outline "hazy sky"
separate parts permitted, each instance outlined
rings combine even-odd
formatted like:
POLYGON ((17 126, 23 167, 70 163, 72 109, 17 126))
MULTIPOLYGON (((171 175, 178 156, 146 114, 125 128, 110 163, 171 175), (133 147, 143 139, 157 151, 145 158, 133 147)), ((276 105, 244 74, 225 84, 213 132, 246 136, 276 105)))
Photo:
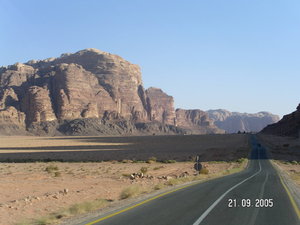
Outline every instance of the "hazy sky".
POLYGON ((119 55, 131 62, 141 65, 145 87, 153 86, 162 88, 166 92, 174 97, 176 107, 187 108, 199 108, 204 110, 222 108, 232 111, 249 112, 268 111, 281 115, 294 111, 299 102, 300 76, 300 0, 207 0, 188 1, 179 0, 135 0, 93 0, 48 0, 24 1, 0 0, 0 65, 8 65, 17 62, 26 62, 31 59, 42 59, 50 57, 58 57, 61 53, 74 52, 86 48, 96 48, 119 55))

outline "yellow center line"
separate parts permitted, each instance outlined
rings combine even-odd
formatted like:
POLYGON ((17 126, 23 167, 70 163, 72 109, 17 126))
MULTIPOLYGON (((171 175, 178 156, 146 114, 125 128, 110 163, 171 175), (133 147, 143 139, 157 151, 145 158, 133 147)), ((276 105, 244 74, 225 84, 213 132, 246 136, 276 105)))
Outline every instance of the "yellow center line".
POLYGON ((143 201, 139 203, 124 209, 117 212, 113 213, 101 218, 86 224, 84 225, 92 225, 107 219, 120 214, 124 212, 128 211, 144 204, 159 198, 169 194, 183 189, 197 184, 203 182, 201 181, 197 181, 197 182, 187 185, 184 186, 167 192, 160 194, 149 199, 143 201))

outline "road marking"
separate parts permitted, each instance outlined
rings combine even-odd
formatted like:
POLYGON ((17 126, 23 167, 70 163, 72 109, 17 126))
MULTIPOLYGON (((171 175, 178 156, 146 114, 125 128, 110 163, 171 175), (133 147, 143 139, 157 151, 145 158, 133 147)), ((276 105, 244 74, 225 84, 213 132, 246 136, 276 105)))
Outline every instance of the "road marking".
POLYGON ((103 217, 99 219, 86 224, 84 225, 93 225, 97 223, 112 217, 122 213, 130 210, 146 203, 161 197, 169 194, 180 190, 186 188, 200 183, 204 181, 197 181, 197 182, 187 185, 184 186, 167 192, 163 193, 146 200, 134 205, 119 211, 108 215, 108 216, 103 217))
MULTIPOLYGON (((254 210, 254 213, 253 213, 249 223, 249 225, 254 225, 258 214, 260 208, 258 207, 257 206, 254 210)), ((259 198, 257 199, 262 199, 263 197, 264 192, 266 183, 267 183, 268 178, 269 174, 267 172, 266 177, 261 188, 260 195, 259 193, 259 198)))
POLYGON ((299 220, 300 218, 300 211, 293 197, 288 188, 285 184, 281 176, 282 175, 279 175, 280 179, 281 182, 284 188, 288 195, 290 201, 298 217, 299 220))
POLYGON ((215 207, 226 195, 237 187, 244 183, 245 182, 249 180, 261 172, 261 165, 259 160, 259 171, 247 178, 235 185, 229 189, 222 195, 207 209, 193 224, 194 225, 199 225, 205 218, 215 207))
MULTIPOLYGON (((198 184, 203 182, 203 180, 199 180, 194 183, 186 185, 185 185, 182 187, 177 188, 173 190, 160 194, 149 199, 143 201, 139 203, 132 206, 128 207, 124 209, 108 215, 104 217, 100 218, 96 220, 85 224, 86 225, 93 225, 97 223, 110 218, 117 215, 135 208, 146 203, 172 193, 198 184)), ((208 181, 207 179, 206 181, 208 181)), ((248 165, 247 166, 248 168, 248 165)))
POLYGON ((291 193, 288 188, 284 182, 282 178, 282 174, 281 176, 279 172, 280 171, 279 166, 274 163, 276 162, 270 161, 271 166, 277 171, 278 175, 283 186, 287 194, 292 205, 294 209, 296 214, 297 214, 299 221, 300 219, 300 210, 293 197, 291 193))

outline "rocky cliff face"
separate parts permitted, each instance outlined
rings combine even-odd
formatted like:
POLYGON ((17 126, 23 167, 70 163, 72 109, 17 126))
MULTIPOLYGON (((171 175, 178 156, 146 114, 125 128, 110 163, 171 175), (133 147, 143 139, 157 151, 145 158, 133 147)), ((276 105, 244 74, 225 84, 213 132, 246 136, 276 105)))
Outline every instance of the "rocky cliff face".
POLYGON ((290 114, 286 115, 279 121, 277 123, 271 124, 264 128, 261 132, 261 133, 268 134, 284 136, 299 137, 300 131, 300 104, 299 104, 296 111, 295 111, 290 114))
POLYGON ((150 120, 155 121, 161 122, 165 124, 169 124, 174 125, 175 123, 175 117, 174 102, 173 97, 168 95, 158 88, 155 88, 151 87, 146 90, 147 101, 148 105, 148 109, 150 116, 150 120))
POLYGON ((258 132, 268 125, 276 122, 279 120, 279 116, 266 112, 261 112, 253 114, 233 112, 226 111, 228 110, 218 109, 220 110, 211 110, 207 111, 209 117, 213 120, 215 125, 221 129, 225 130, 228 133, 235 133, 239 131, 244 132, 258 132))
POLYGON ((192 128, 198 131, 203 126, 202 133, 211 132, 215 127, 202 116, 186 116, 179 119, 179 123, 187 127, 188 131, 175 126, 177 120, 174 108, 174 100, 160 89, 156 88, 150 88, 145 91, 143 85, 139 66, 130 63, 119 56, 93 49, 86 49, 73 54, 64 54, 57 58, 51 58, 44 60, 32 60, 24 64, 20 63, 0 68, 0 125, 6 129, 0 127, 0 134, 14 134, 29 131, 35 134, 41 134, 56 135, 60 133, 65 134, 87 135, 108 134, 132 134, 140 132, 179 133, 191 132, 192 128), (206 128, 213 127, 211 131, 206 128))
POLYGON ((213 121, 209 118, 208 113, 205 112, 198 109, 191 110, 177 109, 176 110, 176 125, 183 128, 193 130, 200 134, 211 133, 225 133, 225 131, 220 129, 214 125, 213 121))

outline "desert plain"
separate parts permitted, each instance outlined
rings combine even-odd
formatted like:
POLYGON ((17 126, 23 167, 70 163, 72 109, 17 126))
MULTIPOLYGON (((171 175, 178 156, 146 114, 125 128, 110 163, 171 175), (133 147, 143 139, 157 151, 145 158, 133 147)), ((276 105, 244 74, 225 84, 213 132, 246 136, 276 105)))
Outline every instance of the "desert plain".
POLYGON ((0 213, 1 217, 0 224, 6 225, 21 224, 57 224, 72 216, 76 216, 89 212, 98 210, 134 197, 171 187, 179 184, 196 180, 205 180, 240 171, 246 166, 250 148, 248 135, 240 134, 231 135, 197 135, 163 136, 109 137, 36 137, 32 136, 12 137, 0 137, 0 189, 1 193, 0 200, 0 213), (194 158, 199 155, 203 168, 200 174, 194 169, 194 158))

